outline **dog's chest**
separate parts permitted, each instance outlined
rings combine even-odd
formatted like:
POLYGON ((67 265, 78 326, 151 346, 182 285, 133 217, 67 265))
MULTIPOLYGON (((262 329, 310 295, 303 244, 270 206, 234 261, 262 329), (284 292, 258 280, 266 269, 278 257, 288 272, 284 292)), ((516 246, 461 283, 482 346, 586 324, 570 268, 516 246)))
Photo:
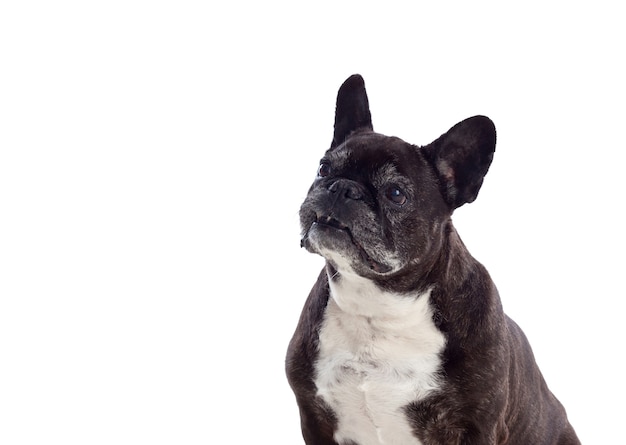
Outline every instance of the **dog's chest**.
POLYGON ((320 354, 316 366, 316 383, 319 395, 333 410, 337 418, 337 428, 334 439, 340 444, 353 442, 363 445, 391 444, 416 445, 421 444, 413 434, 404 410, 409 403, 422 399, 438 388, 437 374, 441 363, 440 354, 445 344, 445 338, 433 323, 428 293, 418 296, 401 296, 382 292, 364 283, 359 286, 330 286, 334 297, 329 300, 320 334, 320 354))

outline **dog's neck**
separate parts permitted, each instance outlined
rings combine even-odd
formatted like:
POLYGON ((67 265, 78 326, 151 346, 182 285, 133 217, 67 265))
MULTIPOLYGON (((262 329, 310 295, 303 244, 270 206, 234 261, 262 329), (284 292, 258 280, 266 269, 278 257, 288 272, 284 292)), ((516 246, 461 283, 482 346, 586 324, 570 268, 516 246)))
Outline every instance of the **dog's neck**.
POLYGON ((504 313, 498 292, 485 267, 470 254, 450 221, 446 231, 445 243, 437 262, 431 270, 428 281, 432 284, 431 300, 437 315, 439 328, 446 332, 450 331, 450 323, 456 320, 454 331, 454 339, 449 335, 449 340, 451 344, 457 341, 461 344, 465 344, 464 349, 469 350, 466 342, 469 338, 475 340, 482 330, 476 326, 487 325, 491 326, 495 330, 502 329, 504 321, 504 313), (464 319, 463 323, 457 322, 464 319))
POLYGON ((347 262, 336 264, 327 262, 326 268, 329 283, 339 285, 344 289, 352 288, 354 292, 377 288, 378 292, 383 291, 404 295, 412 295, 424 293, 430 289, 445 286, 448 291, 453 292, 467 280, 468 271, 472 270, 472 265, 478 263, 469 253, 450 220, 441 225, 440 231, 433 242, 432 254, 426 253, 421 254, 418 262, 410 265, 400 272, 387 276, 383 275, 369 279, 359 276, 352 272, 347 262))
POLYGON ((407 316, 407 309, 414 301, 423 296, 427 299, 431 289, 421 292, 415 292, 399 293, 382 289, 372 280, 351 273, 333 274, 329 273, 329 281, 330 295, 340 310, 346 313, 371 319, 388 320, 403 318, 407 316))
POLYGON ((451 287, 460 288, 468 278, 468 264, 477 262, 468 252, 450 221, 442 232, 440 246, 437 250, 438 254, 431 257, 425 257, 424 261, 417 266, 411 268, 401 276, 395 275, 392 280, 366 278, 353 273, 345 264, 339 272, 331 263, 327 263, 326 269, 331 295, 340 308, 348 313, 370 317, 380 316, 385 317, 395 317, 397 311, 403 312, 397 301, 406 300, 414 300, 425 294, 429 294, 434 289, 440 289, 444 285, 446 292, 455 292, 451 287), (392 288, 387 285, 388 281, 397 284, 392 288), (397 286, 398 282, 402 282, 402 286, 397 286))
POLYGON ((445 285, 449 290, 453 292, 461 286, 468 278, 468 273, 473 270, 473 266, 479 262, 470 254, 453 225, 450 219, 444 227, 442 237, 442 247, 427 270, 424 279, 431 286, 440 286, 445 285))

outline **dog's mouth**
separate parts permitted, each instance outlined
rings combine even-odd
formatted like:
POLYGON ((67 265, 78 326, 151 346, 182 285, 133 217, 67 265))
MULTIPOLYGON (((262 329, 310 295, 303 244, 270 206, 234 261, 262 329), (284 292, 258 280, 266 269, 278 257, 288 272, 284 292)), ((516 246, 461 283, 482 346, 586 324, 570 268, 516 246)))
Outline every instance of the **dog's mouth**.
MULTIPOLYGON (((349 227, 342 223, 338 220, 329 216, 318 216, 309 229, 309 231, 315 227, 321 228, 322 230, 327 229, 335 230, 344 232, 349 238, 351 242, 355 247, 363 263, 368 265, 370 269, 377 273, 385 273, 390 271, 391 269, 388 265, 382 264, 372 258, 358 241, 354 237, 349 227)), ((308 234, 304 236, 306 238, 308 234)))

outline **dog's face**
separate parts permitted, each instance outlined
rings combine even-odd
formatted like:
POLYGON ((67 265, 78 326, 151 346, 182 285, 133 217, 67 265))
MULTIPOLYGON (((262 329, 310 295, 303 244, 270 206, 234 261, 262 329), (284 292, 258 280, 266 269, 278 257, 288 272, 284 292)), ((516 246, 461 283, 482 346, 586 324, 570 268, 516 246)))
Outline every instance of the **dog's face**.
POLYGON ((338 94, 333 143, 320 162, 315 180, 300 210, 302 245, 312 252, 322 255, 333 269, 342 274, 353 274, 376 280, 387 280, 399 274, 426 266, 441 249, 442 232, 455 207, 474 200, 491 161, 495 145, 495 130, 490 120, 484 117, 474 117, 458 124, 430 145, 419 147, 409 144, 398 138, 386 136, 373 132, 366 93, 361 76, 353 76, 344 83, 338 94))
POLYGON ((366 277, 397 273, 412 263, 419 263, 422 256, 431 251, 431 244, 439 239, 438 233, 450 210, 441 195, 435 172, 418 149, 397 138, 393 138, 371 132, 362 132, 353 135, 339 146, 328 151, 320 163, 316 178, 300 211, 304 247, 323 256, 334 268, 343 273, 353 273, 366 277))

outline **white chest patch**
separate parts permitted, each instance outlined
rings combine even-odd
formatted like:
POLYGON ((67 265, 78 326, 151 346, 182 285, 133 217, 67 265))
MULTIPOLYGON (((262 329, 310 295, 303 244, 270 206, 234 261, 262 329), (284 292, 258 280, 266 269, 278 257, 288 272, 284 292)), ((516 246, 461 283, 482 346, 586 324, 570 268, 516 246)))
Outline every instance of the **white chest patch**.
POLYGON ((437 373, 441 364, 440 355, 445 345, 445 337, 433 323, 429 292, 419 295, 399 295, 382 291, 371 282, 360 277, 344 275, 338 283, 331 283, 331 294, 320 333, 320 353, 316 366, 316 382, 318 393, 337 415, 338 425, 334 438, 340 444, 354 442, 360 445, 421 445, 413 434, 404 410, 409 403, 420 400, 439 387, 437 373))

